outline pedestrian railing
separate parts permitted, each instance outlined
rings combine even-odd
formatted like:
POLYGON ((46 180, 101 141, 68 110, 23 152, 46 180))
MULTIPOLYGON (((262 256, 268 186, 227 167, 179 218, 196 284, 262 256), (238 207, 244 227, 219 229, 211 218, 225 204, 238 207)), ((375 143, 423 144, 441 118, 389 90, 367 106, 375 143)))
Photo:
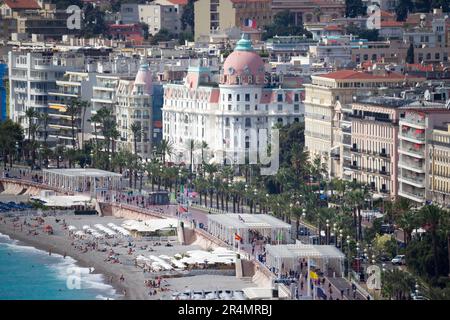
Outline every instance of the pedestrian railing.
POLYGON ((202 205, 192 204, 191 207, 197 209, 205 211, 207 211, 212 214, 220 214, 229 213, 228 211, 219 209, 212 207, 207 207, 202 205))

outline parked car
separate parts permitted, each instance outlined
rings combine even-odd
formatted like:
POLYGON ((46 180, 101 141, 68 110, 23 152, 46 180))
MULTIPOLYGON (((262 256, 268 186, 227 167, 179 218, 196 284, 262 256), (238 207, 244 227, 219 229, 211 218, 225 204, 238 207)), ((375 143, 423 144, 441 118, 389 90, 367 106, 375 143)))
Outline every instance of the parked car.
POLYGON ((406 263, 405 256, 406 255, 398 255, 392 259, 391 262, 394 265, 404 265, 406 263))
POLYGON ((392 225, 388 224, 385 224, 381 225, 381 226, 380 230, 382 234, 390 234, 394 233, 395 229, 396 228, 392 225))

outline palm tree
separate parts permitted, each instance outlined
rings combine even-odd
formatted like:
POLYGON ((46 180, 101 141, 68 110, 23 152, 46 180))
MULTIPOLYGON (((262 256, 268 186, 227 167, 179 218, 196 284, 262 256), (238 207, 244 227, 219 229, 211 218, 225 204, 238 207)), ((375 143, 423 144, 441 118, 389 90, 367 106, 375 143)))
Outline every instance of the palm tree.
MULTIPOLYGON (((91 122, 91 125, 93 122, 94 129, 95 147, 95 155, 98 156, 99 152, 99 150, 98 127, 97 125, 102 122, 101 114, 97 113, 93 115, 92 115, 90 119, 87 121, 91 122)), ((96 164, 94 160, 94 162, 94 167, 96 164)), ((95 160, 95 157, 94 158, 95 160)))
POLYGON ((81 142, 84 146, 84 134, 85 124, 86 112, 89 107, 89 102, 87 101, 81 100, 78 102, 81 113, 81 142))
POLYGON ((163 166, 166 162, 166 155, 170 157, 173 153, 173 144, 171 141, 164 139, 162 139, 160 143, 157 147, 157 153, 161 156, 163 166))
POLYGON ((419 214, 421 220, 425 227, 430 233, 432 241, 433 254, 434 264, 434 276, 437 278, 439 275, 439 267, 438 244, 438 237, 437 233, 440 226, 441 219, 444 215, 444 210, 443 210, 435 205, 424 205, 420 210, 419 214))
POLYGON ((364 192, 360 189, 353 189, 353 190, 347 193, 346 195, 346 199, 348 204, 353 210, 353 226, 355 229, 355 239, 362 239, 362 230, 359 230, 358 226, 360 225, 360 219, 361 215, 360 214, 361 206, 364 204, 365 200, 364 192))
POLYGON ((141 140, 142 133, 141 124, 140 122, 133 122, 130 129, 133 135, 133 141, 134 149, 134 153, 137 154, 137 142, 141 140))
POLYGON ((208 147, 208 145, 206 141, 202 141, 200 144, 201 154, 201 161, 203 165, 204 162, 204 152, 208 147))
POLYGON ((76 132, 75 127, 78 116, 80 115, 81 109, 79 100, 75 98, 74 98, 69 101, 69 102, 66 108, 66 109, 65 113, 70 116, 71 125, 72 139, 72 147, 75 151, 77 147, 76 144, 76 132))
POLYGON ((57 145, 53 154, 57 163, 57 167, 59 170, 60 166, 60 159, 64 157, 65 151, 65 147, 62 145, 57 145))
POLYGON ((204 170, 208 175, 208 188, 210 192, 210 205, 212 208, 213 198, 213 193, 215 185, 214 179, 214 175, 218 170, 218 169, 217 165, 213 164, 204 164, 204 170))
POLYGON ((197 147, 195 141, 196 140, 191 139, 187 139, 185 142, 186 146, 188 150, 190 159, 189 164, 189 168, 191 175, 193 171, 193 153, 196 149, 197 147))
POLYGON ((405 244, 408 244, 411 240, 413 230, 419 227, 420 223, 420 222, 416 213, 417 212, 411 211, 413 210, 409 210, 401 214, 396 216, 396 222, 399 227, 403 230, 404 234, 405 244))
POLYGON ((28 121, 28 140, 31 140, 31 135, 30 126, 33 122, 33 121, 38 115, 39 113, 33 108, 31 107, 26 110, 25 115, 27 117, 28 121))

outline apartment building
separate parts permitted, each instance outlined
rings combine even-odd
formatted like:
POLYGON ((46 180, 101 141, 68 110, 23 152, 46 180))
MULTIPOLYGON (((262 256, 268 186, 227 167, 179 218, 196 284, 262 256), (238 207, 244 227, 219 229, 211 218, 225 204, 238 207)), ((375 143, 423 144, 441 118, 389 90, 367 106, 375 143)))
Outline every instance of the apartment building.
POLYGON ((425 78, 407 76, 390 72, 371 73, 348 70, 341 70, 325 74, 311 76, 312 80, 311 84, 304 84, 305 90, 305 147, 312 157, 319 154, 327 164, 330 176, 342 177, 342 159, 344 154, 342 121, 349 127, 350 123, 344 117, 346 110, 351 109, 347 106, 353 102, 356 97, 370 94, 377 95, 384 95, 408 86, 414 86, 425 78))
POLYGON ((320 63, 324 63, 331 66, 338 68, 347 68, 351 60, 351 51, 353 42, 358 42, 358 40, 348 36, 330 36, 321 38, 319 42, 315 45, 311 45, 309 51, 309 55, 315 62, 320 63))
POLYGON ((149 160, 152 154, 152 135, 153 131, 152 100, 153 91, 152 80, 152 74, 147 64, 142 64, 137 73, 135 79, 129 80, 123 79, 119 79, 116 96, 116 115, 117 125, 120 135, 120 147, 128 150, 138 155, 143 159, 149 160), (141 129, 140 134, 135 137, 131 129, 132 124, 138 125, 141 129), (136 150, 133 144, 136 139, 136 150))
MULTIPOLYGON (((386 61, 400 63, 404 63, 406 58, 407 52, 409 47, 409 43, 399 40, 387 40, 389 41, 366 42, 359 44, 355 44, 351 50, 352 60, 357 63, 360 63, 368 61, 386 61)), ((427 64, 445 62, 449 61, 449 57, 450 53, 448 47, 438 46, 434 47, 426 46, 414 48, 414 62, 427 64)))
POLYGON ((426 190, 432 190, 434 184, 436 186, 443 181, 434 175, 430 180, 430 173, 433 172, 441 174, 443 166, 441 161, 438 160, 440 156, 439 149, 434 149, 435 152, 430 152, 433 148, 429 144, 433 145, 434 138, 438 140, 437 133, 433 138, 433 128, 446 126, 450 121, 450 112, 443 103, 430 102, 426 101, 417 101, 404 108, 408 108, 400 113, 399 124, 399 160, 398 165, 399 171, 398 175, 399 187, 398 194, 419 204, 425 203, 429 197, 426 190))
POLYGON ((90 103, 96 78, 94 72, 73 72, 69 71, 64 74, 61 80, 56 80, 56 89, 48 92, 49 100, 48 107, 49 123, 48 121, 49 132, 48 141, 71 148, 72 146, 72 128, 71 117, 67 112, 67 108, 70 104, 72 99, 88 102, 89 104, 85 110, 81 110, 81 114, 76 116, 75 126, 76 134, 77 147, 82 148, 84 143, 90 135, 91 130, 91 126, 88 120, 91 116, 91 112, 90 103))
POLYGON ((345 0, 271 0, 271 5, 274 15, 279 12, 286 10, 295 14, 295 20, 297 24, 306 23, 325 21, 345 17, 345 9, 346 7, 345 0))
POLYGON ((49 100, 49 91, 56 91, 56 81, 62 79, 66 71, 74 71, 83 70, 85 65, 85 57, 81 54, 69 52, 56 52, 46 49, 40 49, 36 50, 25 50, 11 51, 8 53, 9 91, 9 117, 14 121, 22 125, 26 131, 28 128, 28 120, 25 113, 28 108, 33 108, 40 112, 47 112, 49 100))
POLYGON ((165 5, 157 3, 150 4, 121 4, 121 20, 123 24, 131 24, 144 23, 149 26, 149 33, 153 35, 164 29, 173 33, 177 33, 181 32, 181 16, 182 12, 178 5, 165 5))
POLYGON ((436 202, 447 207, 450 205, 450 124, 447 123, 442 126, 435 126, 431 133, 431 139, 428 143, 428 154, 430 167, 428 171, 429 175, 429 186, 427 194, 427 198, 433 202, 436 202))
POLYGON ((13 33, 23 34, 29 36, 33 34, 37 34, 44 38, 61 39, 62 35, 76 32, 76 30, 69 30, 67 27, 67 19, 69 15, 65 10, 57 10, 55 4, 47 3, 43 1, 27 0, 6 0, 0 7, 0 13, 3 19, 0 19, 0 26, 3 31, 9 31, 3 36, 8 37, 13 33))
POLYGON ((344 159, 343 164, 344 176, 349 175, 346 179, 350 179, 362 183, 370 185, 372 191, 383 197, 386 196, 393 198, 397 196, 398 187, 397 185, 398 135, 399 107, 403 106, 411 102, 401 98, 374 96, 371 97, 361 98, 356 102, 351 104, 352 108, 352 113, 348 116, 351 120, 351 140, 350 155, 349 159, 344 159))
MULTIPOLYGON (((286 125, 290 123, 303 121, 303 106, 300 89, 267 88, 265 84, 265 68, 263 60, 254 50, 250 40, 240 39, 233 53, 228 56, 224 64, 219 83, 214 83, 208 67, 203 65, 191 66, 184 83, 177 84, 173 83, 164 85, 163 130, 163 138, 174 142, 174 153, 171 161, 190 163, 188 148, 188 143, 192 140, 197 144, 205 141, 208 145, 208 150, 205 159, 215 158, 216 163, 226 163, 231 164, 246 157, 250 150, 256 150, 259 143, 258 132, 263 129, 269 129, 277 124, 286 125)), ((195 159, 200 162, 200 150, 196 150, 195 159)))
POLYGON ((224 32, 233 28, 244 29, 249 19, 255 23, 254 28, 261 28, 271 23, 272 19, 271 0, 200 0, 195 2, 195 40, 205 36, 209 36, 216 31, 224 32))
POLYGON ((5 78, 7 74, 7 64, 3 63, 0 59, 0 121, 2 121, 6 119, 8 114, 7 109, 7 93, 6 82, 5 78))

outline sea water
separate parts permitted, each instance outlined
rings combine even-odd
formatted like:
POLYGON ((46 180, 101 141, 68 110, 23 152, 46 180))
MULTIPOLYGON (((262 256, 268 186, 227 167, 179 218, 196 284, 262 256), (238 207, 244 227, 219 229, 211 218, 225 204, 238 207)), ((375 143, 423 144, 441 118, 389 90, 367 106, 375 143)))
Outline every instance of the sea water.
POLYGON ((89 273, 89 269, 78 267, 74 259, 55 254, 50 255, 46 252, 29 246, 22 245, 8 236, 0 233, 0 300, 83 300, 106 299, 116 299, 119 297, 113 287, 105 283, 103 275, 89 273))

